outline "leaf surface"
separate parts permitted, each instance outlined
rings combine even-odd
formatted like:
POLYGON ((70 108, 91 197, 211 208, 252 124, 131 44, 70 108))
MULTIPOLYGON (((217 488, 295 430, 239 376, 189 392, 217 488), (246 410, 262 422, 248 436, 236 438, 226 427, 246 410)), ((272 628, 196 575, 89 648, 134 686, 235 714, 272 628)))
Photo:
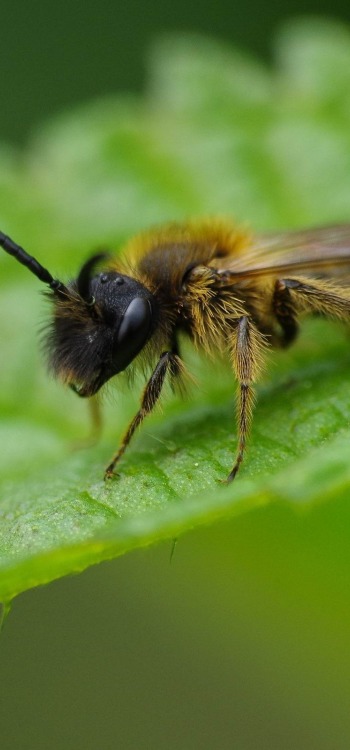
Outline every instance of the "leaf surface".
MULTIPOLYGON (((85 451, 71 451, 71 443, 89 429, 82 403, 46 377, 35 333, 46 318, 45 303, 35 291, 35 280, 3 253, 0 258, 2 290, 0 300, 2 362, 0 404, 0 600, 7 601, 24 590, 154 541, 173 538, 195 526, 276 501, 303 508, 347 495, 350 485, 349 451, 350 413, 348 378, 350 359, 347 333, 330 322, 306 321, 298 344, 288 352, 271 354, 260 386, 249 453, 240 475, 230 487, 220 483, 231 468, 236 437, 233 376, 222 362, 206 363, 186 347, 186 358, 198 384, 185 402, 170 396, 139 432, 122 464, 120 478, 104 485, 103 470, 138 402, 142 383, 138 382, 130 393, 111 389, 104 405, 106 425, 102 443, 85 451)), ((337 25, 290 25, 278 39, 278 63, 273 71, 211 40, 185 37, 162 40, 152 53, 148 91, 143 100, 111 99, 97 102, 54 120, 39 132, 23 156, 4 147, 0 152, 0 225, 58 275, 69 278, 92 249, 108 246, 116 251, 128 235, 158 222, 210 214, 230 215, 260 231, 349 219, 350 171, 350 119, 349 78, 350 40, 347 31, 337 25)))

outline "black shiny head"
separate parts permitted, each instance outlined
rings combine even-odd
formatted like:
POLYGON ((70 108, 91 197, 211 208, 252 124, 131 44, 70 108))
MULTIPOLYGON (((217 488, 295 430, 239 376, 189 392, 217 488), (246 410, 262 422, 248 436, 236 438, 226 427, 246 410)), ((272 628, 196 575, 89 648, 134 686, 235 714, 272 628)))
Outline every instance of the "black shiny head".
POLYGON ((110 378, 126 369, 143 348, 153 333, 157 318, 157 309, 155 300, 152 294, 142 283, 128 276, 107 270, 90 278, 93 268, 103 256, 99 255, 86 262, 81 270, 76 281, 67 286, 70 295, 64 300, 54 300, 55 308, 53 323, 49 334, 48 345, 50 367, 56 375, 68 383, 73 390, 83 397, 94 395, 110 378))

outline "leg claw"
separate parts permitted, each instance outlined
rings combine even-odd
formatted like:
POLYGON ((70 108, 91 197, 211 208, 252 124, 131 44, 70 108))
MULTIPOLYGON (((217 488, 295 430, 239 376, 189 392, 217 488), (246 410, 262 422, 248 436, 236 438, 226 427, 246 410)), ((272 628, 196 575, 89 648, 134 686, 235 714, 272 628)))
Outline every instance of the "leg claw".
POLYGON ((104 475, 104 481, 111 480, 111 479, 119 477, 120 475, 112 469, 111 468, 107 468, 104 475))

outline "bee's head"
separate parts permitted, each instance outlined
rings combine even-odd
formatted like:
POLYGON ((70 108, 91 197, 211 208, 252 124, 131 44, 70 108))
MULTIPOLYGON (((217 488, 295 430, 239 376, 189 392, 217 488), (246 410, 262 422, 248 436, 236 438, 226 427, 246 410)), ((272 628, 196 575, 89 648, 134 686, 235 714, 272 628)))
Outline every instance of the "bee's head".
POLYGON ((110 270, 94 275, 97 263, 107 258, 105 254, 94 255, 82 267, 76 280, 67 286, 57 279, 31 255, 4 233, 0 232, 0 247, 24 266, 42 282, 48 285, 54 306, 53 319, 47 339, 49 365, 54 374, 70 386, 81 396, 92 396, 114 375, 126 369, 141 350, 154 331, 157 319, 157 306, 153 295, 143 284, 128 276, 110 270))
POLYGON ((128 276, 109 270, 93 275, 94 268, 103 256, 99 254, 87 261, 82 268, 77 279, 66 287, 66 294, 54 295, 54 314, 48 338, 49 365, 55 375, 65 382, 82 397, 92 396, 113 376, 126 369, 142 349, 153 332, 156 318, 156 305, 153 295, 138 281, 128 276))

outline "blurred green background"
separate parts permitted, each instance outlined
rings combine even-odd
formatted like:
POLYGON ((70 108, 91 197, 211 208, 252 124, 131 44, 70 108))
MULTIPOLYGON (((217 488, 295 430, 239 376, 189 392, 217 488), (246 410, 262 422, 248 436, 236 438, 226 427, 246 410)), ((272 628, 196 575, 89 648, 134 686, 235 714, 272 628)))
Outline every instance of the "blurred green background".
POLYGON ((97 5, 90 0, 83 4, 74 0, 63 0, 59 3, 38 1, 27 4, 24 0, 5 0, 1 3, 0 98, 1 104, 0 139, 24 140, 29 130, 37 123, 66 107, 96 97, 118 91, 142 91, 145 78, 145 60, 152 40, 165 32, 202 32, 258 54, 266 59, 271 57, 273 35, 286 18, 315 14, 350 21, 350 6, 343 0, 294 0, 264 3, 257 0, 247 0, 243 3, 224 0, 161 1, 130 0, 126 3, 101 0, 97 5))
MULTIPOLYGON (((0 640, 0 746, 5 750, 52 748, 169 748, 232 748, 239 750, 306 748, 345 750, 350 742, 350 641, 349 509, 346 497, 329 506, 301 514, 282 506, 259 510, 207 530, 195 531, 180 540, 170 565, 170 543, 135 553, 19 597, 0 640)), ((94 97, 118 91, 143 91, 147 48, 157 34, 181 30, 203 32, 269 59, 274 31, 283 19, 301 13, 324 13, 350 21, 349 4, 293 1, 287 4, 227 3, 145 3, 132 0, 126 4, 98 3, 3 3, 1 10, 1 97, 0 140, 24 143, 35 126, 53 114, 94 97)))

